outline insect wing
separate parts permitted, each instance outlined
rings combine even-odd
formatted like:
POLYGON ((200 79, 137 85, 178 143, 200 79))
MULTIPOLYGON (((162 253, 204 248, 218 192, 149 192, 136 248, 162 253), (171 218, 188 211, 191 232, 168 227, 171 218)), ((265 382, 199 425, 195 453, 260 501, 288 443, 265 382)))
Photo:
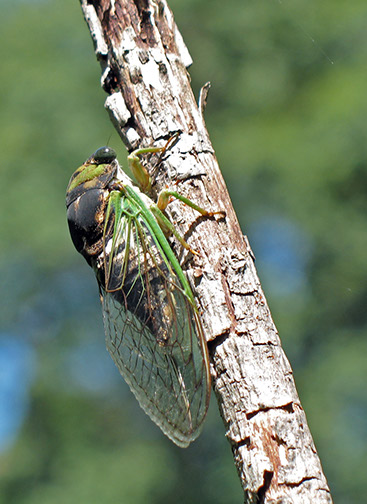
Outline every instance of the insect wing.
POLYGON ((149 223, 141 214, 135 203, 124 195, 121 200, 123 211, 117 222, 112 243, 105 246, 105 289, 102 288, 102 305, 107 347, 115 363, 143 409, 172 441, 184 448, 199 435, 208 407, 210 388, 207 352, 201 325, 196 308, 186 293, 164 251, 169 245, 165 238, 158 238, 149 223))

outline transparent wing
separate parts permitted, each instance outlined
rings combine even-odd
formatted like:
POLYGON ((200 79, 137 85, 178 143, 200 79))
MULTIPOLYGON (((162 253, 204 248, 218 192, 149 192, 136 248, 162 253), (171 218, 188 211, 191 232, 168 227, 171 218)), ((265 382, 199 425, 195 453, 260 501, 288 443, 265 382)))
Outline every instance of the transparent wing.
POLYGON ((207 411, 210 392, 210 382, 207 352, 200 321, 196 311, 164 254, 164 245, 158 242, 149 225, 139 214, 136 208, 122 214, 115 236, 113 250, 106 252, 105 271, 105 288, 101 289, 102 304, 107 347, 115 363, 143 409, 171 440, 180 446, 185 447, 198 436, 207 411))

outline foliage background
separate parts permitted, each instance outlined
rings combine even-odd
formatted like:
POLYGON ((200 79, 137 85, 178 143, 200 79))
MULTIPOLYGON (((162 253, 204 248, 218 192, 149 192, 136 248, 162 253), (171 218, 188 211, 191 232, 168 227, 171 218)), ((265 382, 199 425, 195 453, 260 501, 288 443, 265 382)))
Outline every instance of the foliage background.
MULTIPOLYGON (((124 150, 103 108, 105 95, 99 86, 100 71, 77 0, 0 0, 1 79, 0 84, 1 201, 0 406, 0 504, 55 504, 63 502, 136 504, 149 502, 234 503, 243 499, 214 399, 202 437, 185 451, 173 446, 142 413, 105 352, 100 307, 93 273, 74 251, 66 227, 64 195, 69 176, 93 150, 109 141, 123 160, 124 150)), ((367 184, 366 99, 367 5, 365 1, 265 0, 171 0, 170 4, 195 62, 190 72, 195 93, 208 79, 213 83, 205 119, 244 232, 248 235, 257 259, 257 267, 285 348, 293 367, 300 396, 336 502, 357 503, 364 502, 367 458, 367 298, 367 184)))

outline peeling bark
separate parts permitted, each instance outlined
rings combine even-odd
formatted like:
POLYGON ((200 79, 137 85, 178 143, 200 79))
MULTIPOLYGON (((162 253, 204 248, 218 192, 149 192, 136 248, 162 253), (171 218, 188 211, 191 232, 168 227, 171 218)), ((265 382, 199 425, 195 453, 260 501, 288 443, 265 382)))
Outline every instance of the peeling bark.
POLYGON ((170 204, 168 213, 182 235, 201 255, 194 257, 177 247, 177 251, 197 299, 210 351, 213 384, 235 462, 245 493, 245 501, 249 503, 332 503, 331 497, 296 389, 290 365, 284 353, 254 266, 254 258, 246 237, 242 234, 212 148, 203 118, 207 89, 203 90, 198 108, 191 87, 187 68, 191 63, 191 58, 165 0, 81 0, 82 9, 93 39, 97 58, 102 66, 101 84, 108 95, 105 105, 116 128, 128 149, 162 144, 177 131, 181 132, 179 139, 155 169, 154 191, 180 180, 179 192, 209 210, 225 209, 226 217, 219 215, 211 219, 199 217, 196 212, 176 201, 170 204))

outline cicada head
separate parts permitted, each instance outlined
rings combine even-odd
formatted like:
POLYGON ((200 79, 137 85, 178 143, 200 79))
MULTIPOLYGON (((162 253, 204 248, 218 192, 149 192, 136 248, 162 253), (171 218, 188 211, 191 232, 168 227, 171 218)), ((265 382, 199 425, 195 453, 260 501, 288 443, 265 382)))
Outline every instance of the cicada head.
POLYGON ((77 169, 71 177, 66 192, 66 205, 67 207, 81 195, 92 189, 102 189, 106 188, 115 175, 118 167, 116 152, 111 147, 101 147, 77 169))
POLYGON ((101 147, 76 170, 72 176, 67 187, 66 198, 67 216, 71 237, 75 247, 86 259, 89 264, 91 264, 91 259, 100 253, 102 249, 102 238, 104 230, 104 222, 109 193, 109 186, 115 177, 119 167, 116 157, 115 151, 109 147, 101 147))

